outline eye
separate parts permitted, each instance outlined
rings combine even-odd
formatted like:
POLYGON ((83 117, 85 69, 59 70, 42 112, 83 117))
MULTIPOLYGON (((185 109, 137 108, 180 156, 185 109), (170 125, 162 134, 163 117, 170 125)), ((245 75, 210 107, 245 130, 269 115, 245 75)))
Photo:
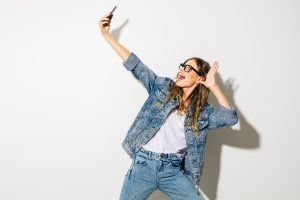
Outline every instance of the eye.
POLYGON ((191 70, 191 66, 190 65, 186 65, 186 71, 190 71, 191 70))

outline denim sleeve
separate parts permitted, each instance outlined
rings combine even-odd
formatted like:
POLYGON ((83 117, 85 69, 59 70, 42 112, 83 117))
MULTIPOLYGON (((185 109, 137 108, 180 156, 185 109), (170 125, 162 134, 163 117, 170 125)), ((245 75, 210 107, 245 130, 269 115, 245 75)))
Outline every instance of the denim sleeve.
POLYGON ((223 128, 235 125, 236 123, 237 125, 238 119, 236 110, 237 109, 230 105, 231 107, 231 109, 229 109, 221 105, 219 105, 219 109, 212 108, 209 115, 209 120, 208 130, 223 128))
POLYGON ((147 90, 148 94, 149 94, 153 91, 157 84, 163 84, 163 83, 166 79, 166 77, 161 77, 159 76, 145 65, 136 55, 132 52, 126 61, 123 62, 124 67, 133 74, 133 75, 138 81, 142 83, 147 90))

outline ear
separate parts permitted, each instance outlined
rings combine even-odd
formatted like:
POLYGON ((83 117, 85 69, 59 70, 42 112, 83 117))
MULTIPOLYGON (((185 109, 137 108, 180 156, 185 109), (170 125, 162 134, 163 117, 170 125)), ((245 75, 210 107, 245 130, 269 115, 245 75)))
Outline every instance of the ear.
POLYGON ((200 75, 197 79, 197 84, 202 83, 204 80, 205 82, 205 77, 201 76, 200 75))

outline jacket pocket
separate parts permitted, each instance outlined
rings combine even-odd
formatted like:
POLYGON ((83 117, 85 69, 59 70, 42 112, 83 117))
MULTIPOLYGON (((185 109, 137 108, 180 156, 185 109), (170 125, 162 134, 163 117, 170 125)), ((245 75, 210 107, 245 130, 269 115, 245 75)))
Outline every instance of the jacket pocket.
POLYGON ((155 94, 156 99, 162 103, 163 103, 166 97, 166 96, 162 91, 158 90, 157 91, 156 89, 155 94))
POLYGON ((201 130, 207 127, 208 125, 208 121, 206 120, 200 120, 199 123, 199 129, 201 130))

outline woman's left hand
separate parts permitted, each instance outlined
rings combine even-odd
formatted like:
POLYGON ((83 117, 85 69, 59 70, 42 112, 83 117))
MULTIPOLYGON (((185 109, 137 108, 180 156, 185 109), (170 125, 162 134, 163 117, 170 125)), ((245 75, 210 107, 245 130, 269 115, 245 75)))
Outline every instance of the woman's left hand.
POLYGON ((216 86, 215 75, 219 66, 218 62, 214 62, 206 76, 206 77, 205 81, 199 80, 200 83, 204 85, 208 88, 210 88, 216 86))

